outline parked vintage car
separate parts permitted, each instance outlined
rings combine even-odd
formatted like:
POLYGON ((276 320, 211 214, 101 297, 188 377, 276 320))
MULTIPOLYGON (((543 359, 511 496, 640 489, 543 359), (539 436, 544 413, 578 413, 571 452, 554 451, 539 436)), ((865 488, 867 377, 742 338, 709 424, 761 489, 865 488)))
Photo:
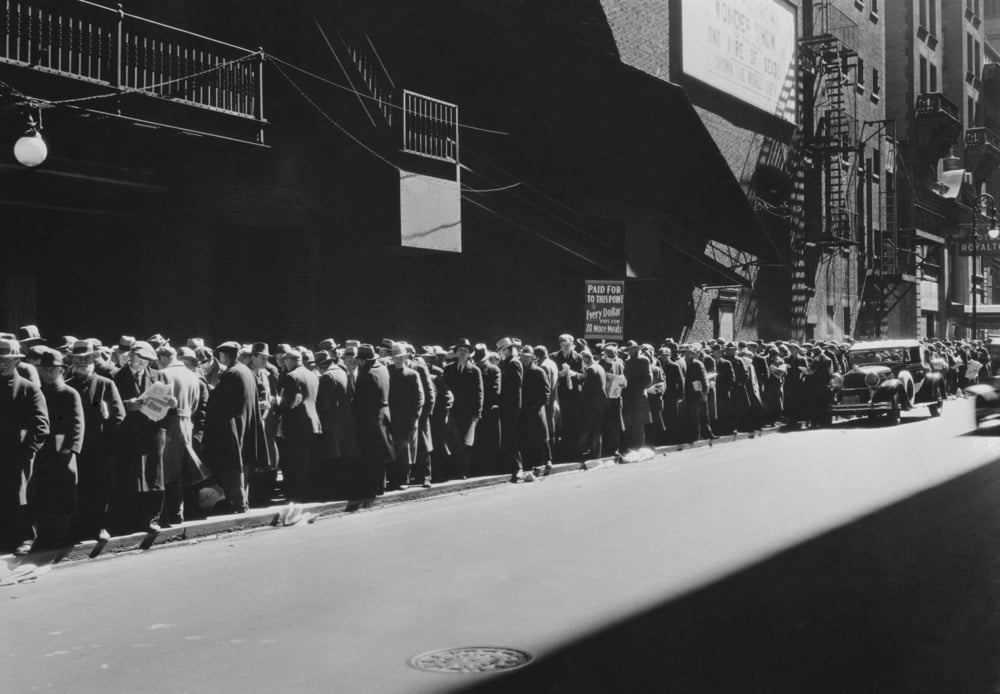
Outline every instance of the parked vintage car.
POLYGON ((831 414, 843 416, 867 416, 873 419, 883 414, 893 424, 898 423, 901 411, 925 405, 933 416, 938 416, 946 398, 946 388, 940 362, 932 363, 930 353, 918 340, 888 340, 854 343, 847 354, 850 369, 844 375, 836 374, 831 382, 832 394, 831 414))

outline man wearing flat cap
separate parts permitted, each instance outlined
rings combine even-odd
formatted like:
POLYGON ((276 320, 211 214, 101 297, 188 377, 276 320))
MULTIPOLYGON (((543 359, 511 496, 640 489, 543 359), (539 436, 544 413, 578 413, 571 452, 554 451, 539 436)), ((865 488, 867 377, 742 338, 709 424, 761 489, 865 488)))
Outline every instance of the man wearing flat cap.
POLYGON ((548 378, 544 370, 539 366, 532 345, 523 345, 519 356, 524 372, 524 379, 522 389, 522 404, 519 435, 519 440, 522 462, 525 468, 546 473, 551 470, 552 457, 549 442, 545 407, 549 397, 550 389, 548 378))
POLYGON ((219 479, 233 512, 242 513, 249 508, 248 478, 255 470, 268 467, 267 446, 257 398, 257 380, 249 368, 236 360, 241 344, 234 342, 225 342, 216 349, 225 368, 221 373, 217 385, 209 397, 203 448, 208 462, 219 479))
POLYGON ((624 430, 623 410, 620 391, 612 389, 612 383, 615 379, 624 378, 624 363, 618 355, 618 344, 613 342, 603 343, 601 357, 597 363, 604 370, 607 397, 607 403, 605 421, 602 436, 602 451, 604 455, 612 455, 618 453, 622 445, 624 430))
POLYGON ((50 430, 49 415, 41 388, 17 374, 17 364, 24 357, 17 340, 0 339, 0 532, 4 535, 0 540, 14 549, 15 554, 22 555, 31 551, 36 537, 36 528, 32 514, 30 485, 36 455, 49 435, 50 430))
POLYGON ((150 366, 157 361, 156 352, 148 342, 136 341, 131 345, 127 367, 122 369, 115 375, 114 382, 121 396, 127 414, 120 430, 120 447, 116 474, 118 482, 117 511, 112 508, 118 531, 131 532, 146 530, 159 533, 164 490, 163 459, 165 436, 162 420, 154 421, 141 411, 143 404, 142 396, 153 383, 165 383, 164 377, 150 366))
POLYGON ((453 402, 449 418, 446 423, 445 438, 451 455, 444 479, 466 478, 470 473, 469 466, 470 454, 476 439, 477 425, 483 413, 484 401, 484 387, 482 374, 471 358, 473 346, 468 339, 463 338, 454 345, 453 349, 457 359, 444 367, 444 380, 453 397, 453 402))
POLYGON ((250 366, 257 383, 257 400, 266 440, 266 457, 258 457, 255 469, 250 469, 247 484, 249 491, 249 504, 258 505, 269 503, 274 497, 277 481, 277 471, 279 467, 279 455, 277 441, 279 421, 277 406, 279 399, 279 379, 281 371, 269 361, 271 356, 267 342, 257 342, 252 344, 250 366))
POLYGON ((96 373, 94 359, 96 350, 92 340, 80 340, 72 347, 69 358, 71 363, 70 377, 67 383, 80 394, 85 420, 83 445, 77 460, 78 474, 77 494, 78 504, 78 538, 110 540, 108 511, 116 493, 115 456, 115 444, 118 431, 124 421, 126 414, 118 389, 113 381, 96 373))
POLYGON ((173 525, 184 522, 184 505, 185 489, 203 481, 211 474, 195 449, 194 420, 203 407, 202 402, 201 378, 178 359, 176 349, 165 344, 158 352, 163 358, 160 371, 170 388, 176 404, 170 408, 162 421, 165 430, 164 463, 165 498, 161 524, 173 525))

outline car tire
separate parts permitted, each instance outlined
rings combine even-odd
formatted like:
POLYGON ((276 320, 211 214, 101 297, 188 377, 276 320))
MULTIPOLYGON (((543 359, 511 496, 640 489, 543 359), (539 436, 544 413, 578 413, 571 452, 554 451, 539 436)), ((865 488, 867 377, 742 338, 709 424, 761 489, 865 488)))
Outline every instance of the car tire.
POLYGON ((890 425, 898 425, 900 422, 900 413, 901 409, 900 396, 898 392, 893 395, 891 402, 891 408, 887 414, 887 418, 890 425))

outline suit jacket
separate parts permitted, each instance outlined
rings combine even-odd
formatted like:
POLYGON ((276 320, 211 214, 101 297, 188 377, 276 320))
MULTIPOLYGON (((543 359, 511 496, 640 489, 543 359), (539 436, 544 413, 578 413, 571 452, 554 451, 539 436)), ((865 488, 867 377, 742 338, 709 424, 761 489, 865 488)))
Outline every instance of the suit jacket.
POLYGON ((400 439, 407 438, 417 427, 424 404, 424 393, 419 374, 414 370, 406 366, 398 368, 394 365, 389 367, 390 377, 389 404, 391 423, 391 429, 394 439, 400 439))
POLYGON ((416 360, 413 364, 413 368, 419 375, 424 394, 424 403, 421 411, 418 430, 419 444, 424 451, 430 452, 434 450, 430 421, 437 403, 437 394, 434 380, 426 363, 421 360, 416 360))
POLYGON ((479 419, 482 415, 484 403, 484 386, 482 374, 479 369, 471 361, 466 364, 465 370, 460 371, 457 362, 449 364, 444 368, 444 378, 454 398, 451 413, 452 417, 465 424, 479 419))
POLYGON ((358 369, 356 378, 353 405, 358 430, 360 454, 366 464, 378 466, 392 460, 394 455, 392 444, 389 404, 390 386, 390 375, 386 366, 381 362, 373 361, 358 369))
MULTIPOLYGON (((559 371, 562 371, 564 363, 570 371, 576 374, 582 373, 583 369, 582 356, 573 349, 568 355, 564 355, 561 349, 552 357, 559 371)), ((575 397, 579 397, 579 385, 577 381, 571 377, 570 379, 562 378, 558 379, 558 393, 561 400, 569 399, 571 400, 575 397)))
POLYGON ((351 398, 348 392, 348 374, 342 366, 335 364, 319 376, 319 386, 317 396, 317 413, 320 419, 322 431, 322 449, 325 457, 334 459, 347 458, 357 458, 359 454, 356 426, 351 398))
POLYGON ((257 399, 257 383, 254 373, 243 364, 238 363, 220 374, 216 387, 210 392, 205 425, 204 448, 209 466, 216 470, 238 471, 242 469, 246 471, 271 467, 257 399))
POLYGON ((317 375, 305 366, 300 366, 283 375, 279 378, 279 387, 281 391, 281 398, 278 405, 278 410, 282 417, 282 435, 287 439, 301 443, 310 436, 321 433, 322 429, 316 409, 316 401, 319 384, 317 375))
POLYGON ((504 360, 500 364, 501 377, 500 386, 500 406, 501 412, 519 412, 522 406, 522 389, 524 369, 520 361, 515 357, 504 360))

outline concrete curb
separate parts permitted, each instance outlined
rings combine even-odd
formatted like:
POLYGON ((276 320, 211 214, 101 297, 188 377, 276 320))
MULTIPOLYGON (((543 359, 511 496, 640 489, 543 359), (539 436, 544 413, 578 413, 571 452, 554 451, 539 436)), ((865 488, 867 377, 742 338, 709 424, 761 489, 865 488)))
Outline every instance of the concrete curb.
MULTIPOLYGON (((157 533, 137 533, 115 537, 105 542, 90 540, 63 549, 34 552, 25 557, 15 557, 11 554, 0 555, 0 562, 6 564, 8 572, 22 565, 51 565, 55 568, 70 566, 85 560, 101 560, 132 553, 172 546, 178 546, 221 537, 235 533, 252 532, 283 527, 282 517, 290 506, 286 504, 251 510, 244 514, 213 516, 203 520, 186 521, 182 526, 165 528, 157 533)), ((437 483, 431 488, 415 487, 386 494, 369 503, 343 501, 304 503, 295 505, 312 522, 317 519, 365 510, 374 510, 401 503, 422 500, 510 483, 508 474, 437 483)), ((713 441, 699 441, 693 444, 652 447, 653 456, 638 462, 648 462, 668 454, 742 441, 780 432, 778 427, 751 433, 721 437, 713 441)), ((620 465, 617 455, 584 461, 553 464, 551 474, 588 471, 620 465)), ((543 476, 536 481, 545 481, 543 476)))

